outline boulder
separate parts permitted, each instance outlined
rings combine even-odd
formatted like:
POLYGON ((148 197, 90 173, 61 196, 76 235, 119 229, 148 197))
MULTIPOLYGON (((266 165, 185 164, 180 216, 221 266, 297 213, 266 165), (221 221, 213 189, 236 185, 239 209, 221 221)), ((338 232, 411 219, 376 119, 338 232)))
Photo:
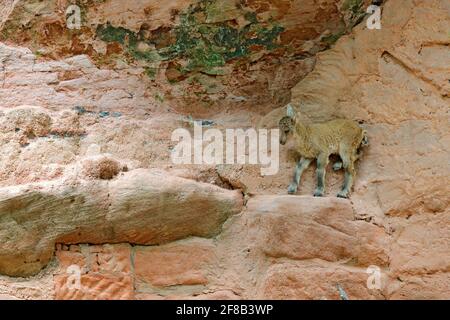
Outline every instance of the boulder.
POLYGON ((170 176, 162 172, 142 169, 123 174, 111 181, 98 180, 92 181, 59 181, 0 189, 0 273, 13 276, 26 276, 35 274, 46 265, 53 255, 55 243, 75 244, 82 243, 90 243, 95 244, 124 242, 147 245, 164 243, 192 236, 211 237, 219 233, 223 223, 228 217, 241 211, 243 204, 242 194, 238 191, 225 190, 215 186, 170 176))
POLYGON ((388 255, 387 246, 390 241, 383 228, 374 225, 365 221, 355 220, 355 214, 349 200, 335 198, 318 198, 307 196, 287 196, 258 196, 248 201, 245 218, 251 243, 270 257, 277 258, 287 258, 296 260, 319 259, 331 262, 338 262, 345 261, 356 266, 366 266, 373 265, 384 266, 388 264, 388 255))

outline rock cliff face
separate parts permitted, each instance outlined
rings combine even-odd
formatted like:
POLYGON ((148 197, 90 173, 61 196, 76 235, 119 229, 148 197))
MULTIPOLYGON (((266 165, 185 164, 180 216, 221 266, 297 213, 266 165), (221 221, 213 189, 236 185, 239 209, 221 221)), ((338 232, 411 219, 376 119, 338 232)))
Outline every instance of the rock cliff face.
POLYGON ((382 6, 381 30, 367 29, 364 13, 371 1, 349 0, 244 1, 222 0, 139 1, 93 0, 66 1, 0 0, 0 265, 0 299, 339 299, 339 287, 352 299, 450 299, 450 132, 450 5, 444 0, 386 0, 382 6), (261 176, 259 165, 174 165, 170 158, 174 145, 170 138, 175 128, 191 129, 193 119, 206 119, 217 129, 275 126, 290 101, 304 121, 320 121, 340 117, 356 120, 367 130, 370 143, 358 165, 358 177, 350 200, 334 198, 344 179, 341 173, 328 172, 326 198, 313 198, 314 168, 307 170, 297 195, 288 197, 286 190, 295 166, 295 155, 290 145, 280 148, 280 170, 276 176, 261 176), (66 8, 73 3, 80 8, 81 28, 70 30, 66 24, 66 8))

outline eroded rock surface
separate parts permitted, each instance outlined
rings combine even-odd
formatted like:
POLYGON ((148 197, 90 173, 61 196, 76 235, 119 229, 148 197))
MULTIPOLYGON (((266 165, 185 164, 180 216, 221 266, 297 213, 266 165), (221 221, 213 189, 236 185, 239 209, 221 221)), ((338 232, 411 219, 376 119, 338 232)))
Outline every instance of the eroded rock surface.
POLYGON ((450 8, 444 0, 386 0, 382 6, 382 30, 369 30, 362 19, 369 1, 252 1, 164 1, 81 1, 83 26, 80 30, 67 30, 63 16, 69 1, 0 0, 0 217, 0 298, 15 299, 339 299, 339 286, 352 299, 447 299, 449 292, 450 140, 449 61, 450 8), (315 183, 314 166, 306 171, 297 196, 285 195, 295 164, 295 154, 289 145, 281 149, 279 174, 262 178, 259 166, 173 165, 170 158, 174 145, 170 135, 177 127, 192 130, 192 118, 207 119, 217 129, 274 126, 286 110, 279 108, 291 100, 305 122, 341 117, 357 120, 368 132, 370 144, 359 163, 355 188, 350 200, 334 199, 343 181, 342 173, 327 172, 326 198, 311 198, 315 183), (380 287, 369 286, 368 280, 374 267, 380 272, 380 287))
POLYGON ((164 173, 141 170, 136 170, 119 177, 111 182, 101 181, 63 181, 59 183, 47 183, 0 189, 0 201, 1 223, 0 273, 15 276, 26 276, 35 274, 48 263, 53 255, 55 243, 118 243, 122 242, 147 245, 164 243, 191 236, 211 237, 219 233, 222 225, 228 217, 241 211, 243 204, 242 194, 238 191, 225 190, 218 187, 170 176, 164 173))

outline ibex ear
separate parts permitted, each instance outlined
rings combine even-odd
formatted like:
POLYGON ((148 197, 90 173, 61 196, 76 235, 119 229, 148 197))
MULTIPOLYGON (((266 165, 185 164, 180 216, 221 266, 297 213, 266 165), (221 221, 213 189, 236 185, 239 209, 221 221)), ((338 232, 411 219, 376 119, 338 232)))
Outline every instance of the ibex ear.
POLYGON ((295 119, 296 117, 296 112, 294 108, 291 104, 288 104, 287 107, 287 116, 291 118, 291 119, 295 119))

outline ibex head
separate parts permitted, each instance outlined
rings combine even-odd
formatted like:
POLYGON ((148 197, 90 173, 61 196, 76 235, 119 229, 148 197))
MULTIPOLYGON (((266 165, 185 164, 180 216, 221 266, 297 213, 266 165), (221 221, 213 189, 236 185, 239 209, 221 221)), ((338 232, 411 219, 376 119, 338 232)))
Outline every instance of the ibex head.
POLYGON ((285 145, 287 141, 288 135, 294 131, 296 115, 296 113, 294 109, 291 104, 288 104, 287 109, 287 115, 284 117, 279 121, 280 139, 280 144, 285 145))

